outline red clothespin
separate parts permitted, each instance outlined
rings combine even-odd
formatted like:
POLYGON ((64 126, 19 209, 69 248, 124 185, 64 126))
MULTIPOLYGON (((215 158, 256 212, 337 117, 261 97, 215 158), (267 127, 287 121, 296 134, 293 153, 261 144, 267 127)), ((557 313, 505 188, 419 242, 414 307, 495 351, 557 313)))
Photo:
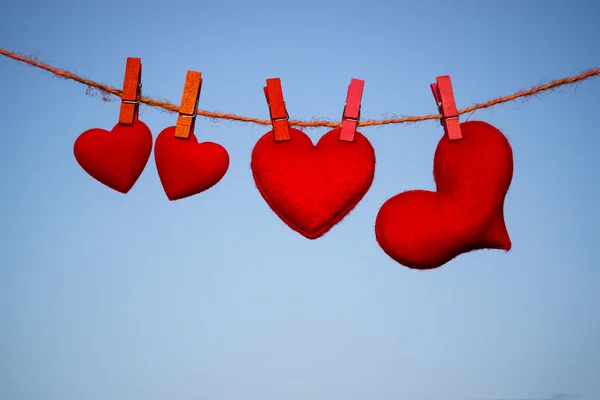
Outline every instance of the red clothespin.
POLYGON ((191 133, 193 133, 196 119, 200 95, 202 83, 202 76, 200 72, 193 71, 189 70, 187 73, 185 84, 179 111, 175 133, 175 137, 183 139, 188 139, 191 133))
POLYGON ((285 141, 290 140, 289 123, 289 116, 287 112, 283 96, 281 82, 280 78, 267 79, 267 84, 264 88, 265 97, 269 107, 273 130, 276 141, 285 141))
POLYGON ((441 123, 444 127, 444 131, 448 136, 449 140, 457 140, 462 138, 458 113, 455 101, 451 80, 449 76, 440 76, 436 78, 436 83, 432 83, 430 86, 439 111, 442 116, 441 123))
POLYGON ((360 118, 361 103, 364 86, 364 80, 355 79, 353 78, 349 86, 345 105, 343 113, 340 140, 351 142, 353 141, 360 118))
POLYGON ((127 125, 131 125, 134 121, 138 119, 140 99, 141 97, 141 80, 142 66, 140 58, 127 58, 123 89, 121 98, 122 98, 119 117, 119 124, 127 125))

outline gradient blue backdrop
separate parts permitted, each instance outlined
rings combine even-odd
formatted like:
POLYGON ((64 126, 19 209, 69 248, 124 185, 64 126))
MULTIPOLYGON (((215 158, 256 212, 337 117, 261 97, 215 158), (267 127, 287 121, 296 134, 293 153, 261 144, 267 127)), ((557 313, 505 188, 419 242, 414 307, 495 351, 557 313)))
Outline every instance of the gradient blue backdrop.
MULTIPOLYGON (((432 157, 443 128, 436 122, 362 129, 376 150, 378 161, 374 185, 353 213, 321 239, 311 242, 289 229, 271 211, 255 189, 249 165, 252 148, 266 127, 198 118, 196 131, 200 140, 221 142, 231 154, 231 168, 220 184, 199 196, 172 203, 166 200, 152 159, 134 189, 126 197, 95 182, 77 164, 72 153, 73 143, 82 130, 114 126, 120 103, 86 95, 86 87, 0 56, 0 341, 0 399, 5 400, 401 400, 541 399, 565 392, 587 400, 600 400, 600 270, 597 256, 600 220, 598 212, 600 79, 475 113, 470 119, 481 119, 501 128, 513 145, 516 171, 506 204, 506 219, 514 245, 511 252, 482 251, 462 256, 433 272, 412 271, 390 260, 376 244, 373 227, 378 209, 389 197, 409 189, 433 189, 432 157)), ((459 108, 600 66, 600 3, 592 1, 418 2, 349 1, 193 2, 102 1, 86 2, 9 0, 0 5, 0 45, 120 88, 127 57, 142 57, 145 94, 179 103, 187 69, 203 72, 202 109, 268 118, 262 87, 267 78, 280 76, 291 118, 340 118, 350 78, 366 80, 362 116, 369 119, 397 115, 422 115, 436 112, 429 85, 439 75, 450 74, 459 108)), ((140 115, 155 135, 175 122, 177 116, 144 106, 140 115)), ((308 131, 314 141, 327 129, 308 131)))

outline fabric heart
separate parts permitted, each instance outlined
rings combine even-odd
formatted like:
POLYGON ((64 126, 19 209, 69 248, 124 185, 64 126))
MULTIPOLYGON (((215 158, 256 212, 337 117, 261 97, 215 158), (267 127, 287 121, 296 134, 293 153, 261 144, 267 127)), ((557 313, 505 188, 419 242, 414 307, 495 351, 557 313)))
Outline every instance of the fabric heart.
POLYGON ((153 139, 150 129, 141 121, 137 120, 131 125, 116 124, 111 131, 96 128, 85 131, 77 139, 74 144, 74 155, 78 163, 88 174, 101 183, 117 191, 125 194, 132 188, 142 173, 151 155, 153 139))
POLYGON ((164 129, 156 139, 154 154, 159 177, 168 199, 172 201, 181 199, 195 195, 208 189, 215 185, 223 178, 229 167, 229 155, 226 149, 217 143, 209 142, 198 143, 196 136, 192 133, 188 139, 175 138, 175 126, 164 129))
POLYGON ((375 153, 368 139, 357 131, 353 143, 339 140, 340 129, 334 129, 323 136, 315 146, 306 134, 296 129, 290 128, 290 140, 277 142, 272 132, 267 133, 257 142, 252 154, 251 167, 256 186, 264 199, 276 214, 291 228, 309 239, 315 239, 323 235, 346 216, 358 203, 368 191, 374 178, 375 162, 375 153))
POLYGON ((385 202, 378 213, 375 226, 377 241, 385 252, 397 262, 410 268, 423 269, 437 268, 463 253, 481 249, 495 249, 510 250, 511 242, 505 224, 503 210, 505 197, 511 183, 513 172, 513 159, 511 146, 505 136, 493 126, 481 121, 461 123, 462 139, 451 142, 445 135, 439 142, 434 156, 434 176, 437 188, 436 192, 417 190, 401 193, 385 202))

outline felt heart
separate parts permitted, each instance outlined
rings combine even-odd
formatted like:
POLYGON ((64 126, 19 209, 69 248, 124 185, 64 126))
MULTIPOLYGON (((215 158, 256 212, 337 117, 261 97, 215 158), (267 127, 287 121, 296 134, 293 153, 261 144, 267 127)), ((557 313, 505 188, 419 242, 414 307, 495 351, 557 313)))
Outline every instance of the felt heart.
POLYGON ((275 213, 291 228, 309 239, 315 239, 323 235, 346 216, 358 203, 368 191, 374 178, 375 162, 375 153, 368 139, 357 131, 353 142, 339 140, 340 129, 335 129, 322 136, 315 147, 306 133, 290 127, 290 140, 276 142, 272 131, 266 134, 257 142, 252 154, 251 167, 256 185, 262 196, 275 213))
POLYGON ((385 252, 397 262, 410 268, 423 269, 437 268, 463 253, 481 249, 495 249, 510 250, 511 243, 505 224, 503 210, 505 197, 511 183, 513 172, 513 159, 511 146, 505 136, 493 126, 481 121, 461 123, 462 140, 450 141, 445 134, 438 144, 434 159, 434 176, 437 188, 436 192, 417 190, 401 193, 385 202, 378 213, 375 226, 377 241, 385 252))
POLYGON ((96 128, 85 131, 77 139, 74 144, 74 155, 78 163, 88 174, 101 183, 121 193, 126 193, 132 188, 144 169, 149 159, 152 149, 153 138, 150 129, 142 122, 137 120, 131 125, 116 124, 111 131, 96 128))
POLYGON ((229 155, 226 149, 217 143, 209 142, 198 143, 196 136, 192 133, 187 140, 175 137, 175 126, 164 129, 159 135, 156 140, 154 153, 158 174, 164 190, 169 200, 173 201, 195 195, 210 188, 218 183, 223 177, 229 168, 229 155))

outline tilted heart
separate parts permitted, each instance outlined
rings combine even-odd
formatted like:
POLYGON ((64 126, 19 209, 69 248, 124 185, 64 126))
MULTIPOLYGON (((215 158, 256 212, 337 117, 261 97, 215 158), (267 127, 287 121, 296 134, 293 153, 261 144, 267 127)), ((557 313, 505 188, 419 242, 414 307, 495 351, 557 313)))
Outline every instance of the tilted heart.
POLYGON ((175 138, 175 126, 164 129, 158 136, 155 145, 154 154, 158 174, 164 190, 169 200, 174 201, 195 195, 208 189, 217 184, 227 172, 229 165, 229 155, 226 149, 217 143, 209 142, 198 143, 196 136, 192 133, 188 139, 175 138))
POLYGON ((153 138, 150 129, 142 122, 137 120, 131 125, 116 124, 111 131, 96 128, 85 131, 75 141, 73 150, 75 158, 81 167, 92 177, 103 184, 117 191, 125 194, 132 188, 142 173, 148 161, 152 151, 153 138))
POLYGON ((434 176, 437 188, 436 192, 417 190, 401 193, 385 202, 378 213, 375 226, 377 241, 385 252, 397 262, 410 268, 423 269, 437 268, 463 253, 481 249, 495 249, 510 250, 511 243, 505 224, 503 210, 505 197, 511 183, 513 172, 513 159, 511 146, 505 136, 493 126, 481 121, 461 123, 462 139, 451 142, 445 135, 439 142, 434 156, 434 176))
POLYGON ((375 162, 375 153, 369 141, 360 133, 356 131, 354 142, 348 142, 339 140, 340 129, 335 129, 322 136, 315 147, 307 135, 301 131, 290 128, 290 140, 276 142, 272 132, 267 133, 257 142, 252 154, 251 166, 256 186, 265 200, 275 213, 291 228, 309 239, 315 239, 323 235, 346 216, 358 203, 368 191, 374 178, 375 162))

